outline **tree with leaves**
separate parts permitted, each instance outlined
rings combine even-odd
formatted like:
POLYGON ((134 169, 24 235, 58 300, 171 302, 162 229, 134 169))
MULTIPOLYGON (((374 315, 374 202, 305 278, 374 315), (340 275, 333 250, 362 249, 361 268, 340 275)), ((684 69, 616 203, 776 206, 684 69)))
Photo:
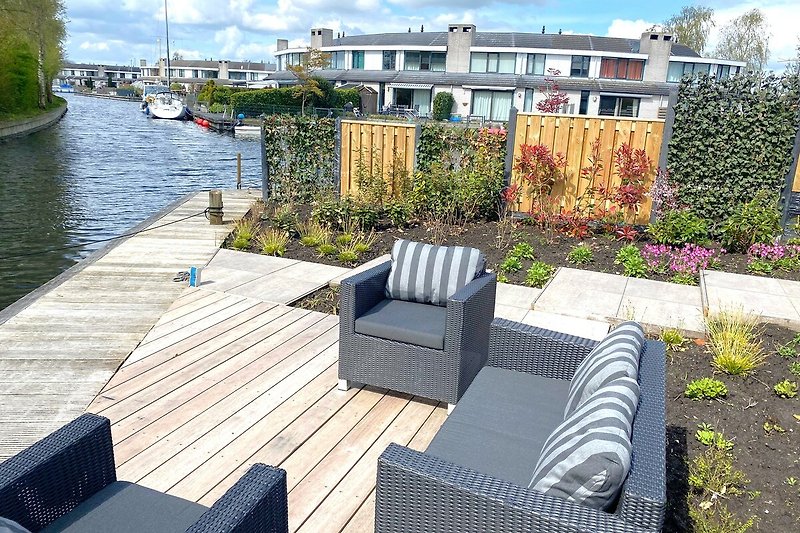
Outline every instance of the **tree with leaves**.
POLYGON ((319 50, 314 48, 308 47, 306 52, 301 57, 300 65, 289 65, 287 68, 298 78, 298 83, 294 88, 294 93, 296 97, 301 98, 301 113, 305 113, 305 104, 310 95, 319 98, 324 98, 324 92, 320 86, 318 79, 314 76, 314 72, 327 68, 330 64, 331 54, 319 50))
POLYGON ((676 42, 685 45, 703 55, 711 29, 715 26, 713 9, 707 7, 697 6, 684 6, 679 13, 674 15, 665 21, 662 26, 664 31, 672 34, 676 42))
POLYGON ((559 113, 565 105, 569 103, 569 97, 566 93, 559 90, 559 86, 555 78, 560 75, 560 70, 551 68, 548 71, 548 76, 544 78, 545 83, 545 87, 540 87, 540 91, 545 94, 544 99, 536 103, 537 110, 543 113, 559 113))
POLYGON ((762 71, 766 66, 769 56, 769 28, 764 14, 758 9, 753 9, 734 19, 721 29, 721 37, 715 53, 719 58, 747 62, 746 68, 751 71, 762 71))

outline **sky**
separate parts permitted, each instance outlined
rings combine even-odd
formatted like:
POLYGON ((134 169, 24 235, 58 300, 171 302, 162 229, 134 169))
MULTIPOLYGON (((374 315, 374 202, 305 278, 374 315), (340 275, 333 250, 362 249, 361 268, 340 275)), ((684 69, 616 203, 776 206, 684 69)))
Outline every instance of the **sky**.
MULTIPOLYGON (((750 9, 759 8, 765 13, 770 26, 770 70, 783 71, 785 61, 796 57, 800 24, 800 0, 722 0, 695 2, 684 0, 664 0, 656 2, 553 0, 513 0, 509 1, 455 0, 168 0, 171 53, 179 52, 185 59, 272 60, 277 38, 289 39, 291 47, 308 44, 310 27, 324 27, 350 35, 391 32, 419 31, 423 24, 425 31, 445 31, 450 23, 473 23, 481 31, 540 32, 544 24, 548 33, 562 32, 636 38, 647 28, 668 18, 686 5, 703 5, 715 10, 716 26, 709 37, 711 50, 718 39, 719 28, 750 9)), ((68 23, 67 57, 70 61, 105 64, 138 65, 141 58, 152 64, 160 54, 165 55, 164 0, 65 0, 68 23)))

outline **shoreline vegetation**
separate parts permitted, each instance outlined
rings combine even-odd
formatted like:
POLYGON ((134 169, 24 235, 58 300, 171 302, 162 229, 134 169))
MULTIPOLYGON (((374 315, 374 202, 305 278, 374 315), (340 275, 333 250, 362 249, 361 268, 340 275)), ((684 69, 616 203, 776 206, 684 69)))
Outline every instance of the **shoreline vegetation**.
POLYGON ((57 96, 53 96, 51 101, 47 105, 45 109, 41 109, 37 108, 15 113, 0 112, 0 125, 6 123, 35 118, 58 109, 67 105, 67 101, 63 98, 57 96))

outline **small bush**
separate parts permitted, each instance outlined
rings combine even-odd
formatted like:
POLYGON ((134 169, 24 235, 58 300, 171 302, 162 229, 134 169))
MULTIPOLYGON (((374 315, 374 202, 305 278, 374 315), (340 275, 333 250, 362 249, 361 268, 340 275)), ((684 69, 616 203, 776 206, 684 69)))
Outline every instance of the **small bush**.
POLYGON ((266 255, 279 256, 283 256, 290 238, 286 232, 274 228, 258 235, 257 240, 261 248, 261 253, 266 255))
POLYGON ((798 387, 797 383, 788 380, 784 380, 774 385, 774 391, 777 396, 787 399, 794 398, 797 394, 798 387))
POLYGON ((665 343, 667 349, 671 351, 684 351, 687 340, 685 336, 678 330, 674 328, 666 328, 661 331, 660 340, 665 343))
POLYGON ((396 227, 404 227, 408 225, 411 211, 408 203, 401 201, 393 201, 387 203, 384 207, 384 212, 393 226, 396 227))
POLYGON ((522 269, 522 264, 519 258, 512 256, 508 256, 503 260, 498 267, 498 271, 505 273, 513 273, 517 272, 522 269))
POLYGON ((731 375, 747 375, 763 363, 765 358, 760 341, 757 340, 757 323, 755 318, 741 312, 727 311, 721 311, 706 318, 706 326, 709 341, 708 346, 713 358, 713 366, 719 370, 731 375))
POLYGON ((591 249, 588 245, 582 244, 572 248, 567 255, 567 262, 574 264, 587 264, 593 261, 593 253, 591 249))
POLYGON ((721 381, 711 378, 702 378, 693 381, 688 384, 684 393, 686 397, 694 400, 707 399, 714 399, 727 396, 728 391, 726 385, 721 381))
POLYGON ((781 232, 781 213, 777 207, 777 201, 774 195, 766 190, 760 190, 751 201, 737 206, 730 217, 722 224, 722 242, 728 249, 743 252, 747 251, 750 246, 757 243, 772 243, 781 232))
POLYGON ((432 118, 435 120, 448 120, 451 115, 455 100, 452 94, 448 92, 440 92, 434 97, 432 111, 432 118))
POLYGON ((733 456, 725 449, 715 446, 709 446, 689 464, 689 485, 695 490, 703 494, 740 494, 749 481, 743 472, 735 468, 733 462, 733 456))
POLYGON ((720 500, 701 503, 699 506, 690 506, 689 511, 689 515, 693 522, 694 527, 693 529, 694 533, 745 533, 756 523, 756 517, 751 517, 745 521, 740 521, 730 512, 725 504, 720 500))
POLYGON ((647 274, 647 265, 638 247, 632 244, 621 247, 617 254, 614 262, 623 266, 625 276, 631 277, 644 278, 647 274))
POLYGON ((507 257, 512 257, 516 258, 520 260, 533 260, 535 256, 533 247, 527 242, 519 242, 514 246, 512 250, 508 252, 507 257))
POLYGON ((258 225, 253 221, 249 219, 241 219, 235 223, 233 234, 233 240, 232 245, 235 250, 244 250, 249 248, 250 244, 258 229, 258 225))
POLYGON ((354 240, 353 245, 353 249, 359 254, 365 253, 371 250, 377 240, 377 236, 372 231, 368 234, 361 233, 357 234, 354 240))
POLYGON ((330 239, 330 231, 313 219, 304 223, 299 226, 300 242, 303 246, 314 248, 327 241, 330 239))
POLYGON ((270 217, 270 221, 273 226, 286 232, 290 236, 295 236, 298 232, 298 226, 299 224, 298 215, 291 204, 286 204, 275 208, 275 209, 270 217))
POLYGON ((527 272, 525 282, 528 285, 532 287, 541 288, 547 283, 552 276, 556 268, 542 261, 538 261, 533 263, 527 272))
POLYGON ((359 257, 359 253, 356 248, 358 241, 354 240, 349 243, 341 247, 337 256, 338 260, 346 264, 351 264, 356 262, 359 257))
POLYGON ((213 103, 209 108, 209 112, 212 113, 222 113, 226 110, 224 104, 220 103, 213 103))
POLYGON ((338 250, 336 246, 331 243, 327 242, 319 245, 317 248, 318 253, 322 256, 331 256, 337 254, 338 250))
POLYGON ((681 246, 687 243, 700 244, 708 240, 708 227, 706 221, 689 210, 666 211, 659 219, 647 228, 647 232, 655 243, 681 246))
POLYGON ((794 375, 798 377, 800 377, 800 362, 795 361, 795 362, 790 363, 789 367, 789 371, 794 375))

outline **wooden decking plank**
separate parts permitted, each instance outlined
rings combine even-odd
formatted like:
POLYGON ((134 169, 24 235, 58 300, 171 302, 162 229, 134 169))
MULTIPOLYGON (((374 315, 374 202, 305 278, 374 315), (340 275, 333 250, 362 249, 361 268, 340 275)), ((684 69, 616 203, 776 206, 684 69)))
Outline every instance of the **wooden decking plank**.
POLYGON ((211 303, 223 297, 225 295, 211 291, 203 290, 196 288, 192 288, 190 293, 181 295, 166 312, 163 313, 159 319, 159 323, 166 323, 182 316, 193 309, 193 305, 200 302, 211 303))
MULTIPOLYGON (((125 478, 138 481, 162 464, 168 461, 182 450, 210 432, 224 421, 232 417, 241 422, 239 411, 251 412, 263 405, 275 407, 274 401, 283 402, 283 396, 294 387, 299 388, 304 384, 299 382, 323 371, 328 358, 322 357, 318 358, 319 348, 308 346, 307 354, 298 352, 298 357, 283 360, 279 365, 283 367, 249 383, 247 389, 242 389, 239 394, 227 395, 206 409, 188 419, 180 411, 173 411, 170 418, 179 418, 177 422, 161 419, 148 430, 161 430, 162 436, 154 440, 146 439, 142 441, 141 431, 133 438, 119 444, 118 473, 125 478), (150 445, 143 449, 142 444, 150 445)), ((196 410, 196 402, 189 407, 196 410)), ((225 391, 216 390, 215 395, 225 391)))

